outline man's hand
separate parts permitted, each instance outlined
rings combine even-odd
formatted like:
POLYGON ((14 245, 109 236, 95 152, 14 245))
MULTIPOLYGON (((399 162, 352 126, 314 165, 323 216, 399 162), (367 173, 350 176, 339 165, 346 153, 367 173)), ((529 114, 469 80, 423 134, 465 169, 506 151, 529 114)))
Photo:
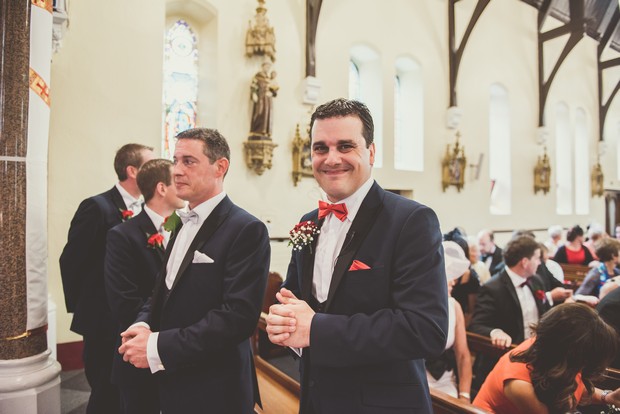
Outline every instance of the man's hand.
POLYGON ((511 346, 512 342, 512 338, 506 333, 500 329, 493 329, 490 334, 491 340, 493 345, 500 348, 507 348, 511 346))
POLYGON ((564 301, 572 296, 573 292, 571 289, 568 289, 560 287, 556 287, 550 291, 551 297, 553 301, 554 304, 564 302, 564 301))
POLYGON ((123 360, 130 363, 138 368, 149 368, 146 351, 148 339, 152 332, 144 326, 137 326, 129 329, 121 334, 122 338, 122 344, 119 348, 119 353, 123 355, 123 360))
POLYGON ((310 346, 310 328, 313 317, 315 313, 305 301, 297 299, 292 292, 283 288, 275 295, 280 304, 272 305, 267 320, 267 332, 270 340, 275 344, 297 348, 302 348, 310 346))

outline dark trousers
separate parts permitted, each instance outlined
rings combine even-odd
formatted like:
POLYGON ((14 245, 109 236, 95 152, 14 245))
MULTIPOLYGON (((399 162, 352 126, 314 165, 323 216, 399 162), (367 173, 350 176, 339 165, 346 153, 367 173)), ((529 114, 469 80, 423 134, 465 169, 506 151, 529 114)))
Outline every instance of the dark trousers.
POLYGON ((118 414, 120 411, 119 392, 117 386, 111 383, 111 373, 113 356, 116 346, 116 331, 113 329, 101 329, 83 336, 84 347, 83 356, 86 377, 91 388, 91 393, 87 407, 87 414, 118 414))
POLYGON ((121 414, 160 414, 160 409, 159 394, 157 384, 152 377, 148 384, 141 384, 137 386, 131 385, 119 385, 120 397, 121 414))

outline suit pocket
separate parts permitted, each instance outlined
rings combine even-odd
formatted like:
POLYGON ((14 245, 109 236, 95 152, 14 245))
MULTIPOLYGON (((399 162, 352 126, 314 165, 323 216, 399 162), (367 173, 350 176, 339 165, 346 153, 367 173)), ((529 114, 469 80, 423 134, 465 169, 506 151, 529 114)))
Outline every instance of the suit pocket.
POLYGON ((393 408, 419 408, 424 406, 425 399, 423 388, 417 384, 364 384, 362 387, 362 404, 367 406, 393 408))

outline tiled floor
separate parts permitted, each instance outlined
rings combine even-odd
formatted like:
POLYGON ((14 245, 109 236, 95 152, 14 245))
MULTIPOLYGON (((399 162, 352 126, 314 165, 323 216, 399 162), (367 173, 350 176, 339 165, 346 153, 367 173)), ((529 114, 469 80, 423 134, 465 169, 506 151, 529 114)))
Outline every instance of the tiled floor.
POLYGON ((90 388, 87 382, 83 370, 77 370, 73 371, 65 371, 61 372, 61 414, 85 414, 87 402, 90 394, 90 388))

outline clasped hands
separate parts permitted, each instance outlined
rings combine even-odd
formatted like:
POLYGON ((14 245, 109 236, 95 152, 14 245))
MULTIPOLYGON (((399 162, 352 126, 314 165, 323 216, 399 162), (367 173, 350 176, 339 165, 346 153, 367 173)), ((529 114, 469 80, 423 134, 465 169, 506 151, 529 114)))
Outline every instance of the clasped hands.
POLYGON ((312 319, 315 313, 309 305, 304 301, 296 298, 294 294, 288 289, 282 288, 276 295, 277 300, 281 303, 270 306, 268 317, 266 319, 268 336, 271 342, 277 345, 295 348, 302 348, 310 346, 310 331, 312 319))
POLYGON ((149 368, 146 351, 149 335, 153 332, 144 326, 138 325, 129 328, 125 331, 121 333, 122 341, 122 345, 119 347, 118 352, 123 355, 123 360, 132 364, 137 368, 149 368))

